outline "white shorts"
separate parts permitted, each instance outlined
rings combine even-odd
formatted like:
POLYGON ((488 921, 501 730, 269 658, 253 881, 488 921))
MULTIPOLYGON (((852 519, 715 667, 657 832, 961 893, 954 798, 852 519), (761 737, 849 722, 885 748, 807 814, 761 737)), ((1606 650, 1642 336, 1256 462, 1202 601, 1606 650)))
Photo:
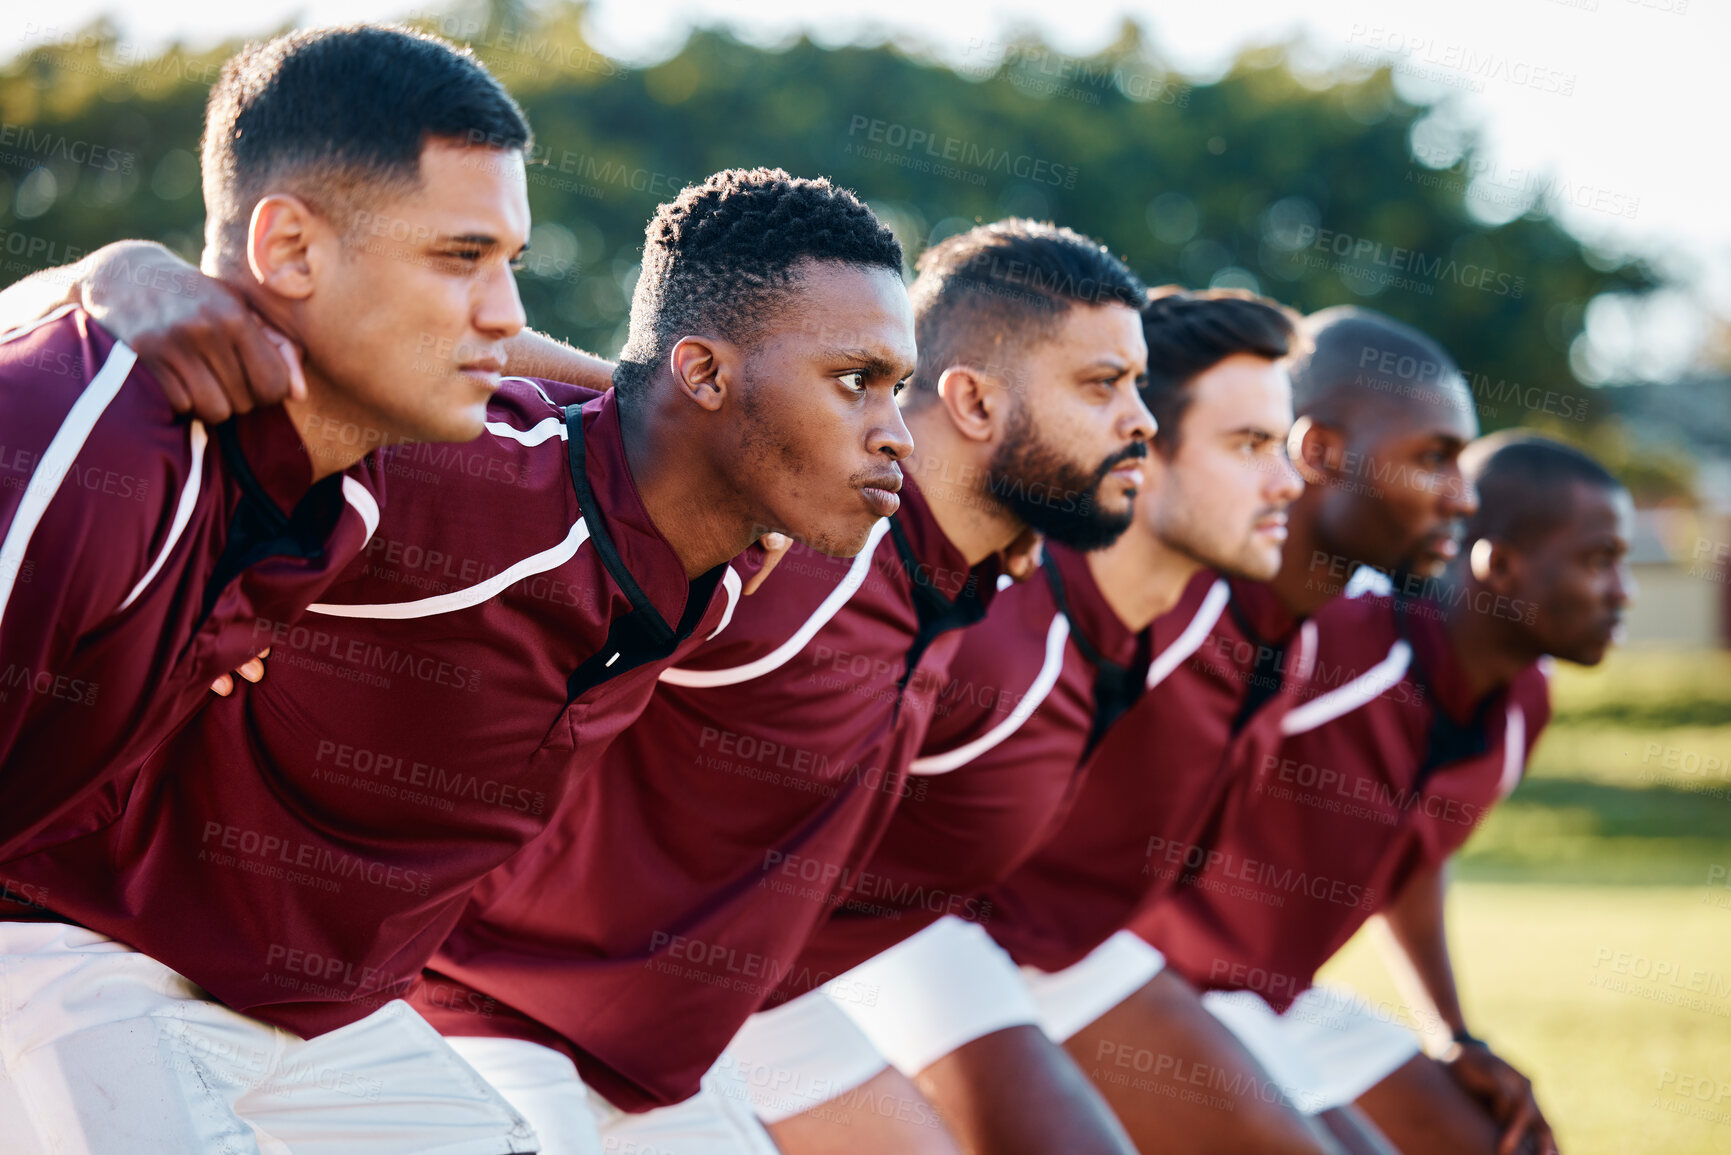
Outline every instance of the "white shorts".
POLYGON ((1048 1036, 1060 1045, 1118 1005, 1165 969, 1165 958, 1159 950, 1129 930, 1120 930, 1077 963, 1057 972, 1046 972, 1025 966, 1021 971, 1037 1007, 1040 1024, 1048 1036))
POLYGON ((887 1068, 885 1058, 825 990, 819 988, 773 1009, 752 1015, 730 1043, 713 1074, 723 1068, 733 1071, 749 1096, 758 1118, 771 1125, 815 1108, 859 1087, 887 1068))
POLYGON ((1250 991, 1210 992, 1203 995, 1203 1005, 1226 1025, 1305 1114, 1315 1114, 1353 1102, 1420 1052, 1419 1040, 1409 1029, 1379 1014, 1350 989, 1332 986, 1314 987, 1301 994, 1284 1014, 1276 1014, 1260 996, 1250 991))
POLYGON ((910 1077, 973 1040, 1010 1027, 1036 1024, 1038 1011, 1013 960, 978 924, 948 915, 854 969, 825 989, 887 1062, 910 1077))
POLYGON ((522 1040, 473 1037, 451 1037, 448 1042, 475 1066, 533 1125, 542 1138, 541 1155, 777 1155, 774 1144, 755 1117, 748 1094, 736 1074, 720 1065, 704 1076, 700 1093, 681 1103, 634 1115, 617 1109, 582 1083, 571 1060, 555 1050, 522 1040))
POLYGON ((107 937, 59 923, 0 923, 0 1097, 6 1112, 0 1135, 2 1155, 400 1155, 498 1155, 539 1150, 528 1123, 401 1000, 393 1001, 359 1021, 308 1041, 234 1012, 164 965, 107 937))

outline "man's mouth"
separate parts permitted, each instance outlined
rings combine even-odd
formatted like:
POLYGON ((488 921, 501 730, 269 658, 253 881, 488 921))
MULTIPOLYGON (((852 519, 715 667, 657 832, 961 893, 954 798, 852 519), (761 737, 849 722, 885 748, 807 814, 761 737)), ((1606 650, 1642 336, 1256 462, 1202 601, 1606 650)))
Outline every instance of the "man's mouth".
POLYGON ((860 491, 869 506, 880 516, 886 517, 892 515, 899 509, 900 501, 898 494, 902 486, 902 474, 897 470, 867 480, 860 484, 860 491))

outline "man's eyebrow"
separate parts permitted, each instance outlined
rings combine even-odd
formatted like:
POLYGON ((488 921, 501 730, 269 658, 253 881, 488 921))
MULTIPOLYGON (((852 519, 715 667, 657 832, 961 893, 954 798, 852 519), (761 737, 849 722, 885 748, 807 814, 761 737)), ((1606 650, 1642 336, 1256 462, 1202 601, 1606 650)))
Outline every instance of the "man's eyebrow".
POLYGON ((1285 440, 1284 436, 1266 428, 1250 425, 1244 425, 1224 432, 1222 436, 1229 439, 1248 436, 1259 441, 1285 440))
POLYGON ((900 371, 898 363, 882 355, 865 349, 836 347, 823 350, 820 355, 823 360, 848 362, 865 370, 872 376, 899 378, 912 371, 911 367, 905 372, 900 371))
POLYGON ((498 247, 501 243, 497 237, 485 234, 439 234, 434 239, 434 244, 465 245, 486 248, 498 247))
POLYGON ((1082 367, 1080 374, 1091 374, 1103 369, 1110 370, 1115 378, 1131 372, 1135 369, 1135 364, 1110 357, 1102 357, 1082 367))

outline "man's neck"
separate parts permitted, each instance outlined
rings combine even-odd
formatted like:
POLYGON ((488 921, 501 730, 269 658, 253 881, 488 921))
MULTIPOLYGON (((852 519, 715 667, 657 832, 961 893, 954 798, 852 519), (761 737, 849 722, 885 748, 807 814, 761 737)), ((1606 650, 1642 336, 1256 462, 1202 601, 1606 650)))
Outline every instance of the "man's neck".
POLYGON ((1465 680, 1472 701, 1476 703, 1509 684, 1541 655, 1522 643, 1521 636, 1509 621, 1485 609, 1496 604, 1497 596, 1478 584, 1473 578, 1452 570, 1436 583, 1445 611, 1445 634, 1465 680))
POLYGON ((238 292, 266 323, 287 337, 295 346, 307 388, 305 400, 286 399, 282 406, 296 429, 309 458, 313 482, 345 470, 384 443, 384 432, 379 422, 347 400, 339 390, 334 389, 318 365, 307 358, 291 312, 281 300, 266 293, 248 273, 230 269, 213 275, 238 292))
POLYGON ((283 403, 284 409, 298 432, 308 455, 314 482, 349 468, 382 443, 383 432, 362 414, 349 412, 312 366, 306 364, 303 368, 307 386, 306 400, 287 399, 283 403))
POLYGON ((903 465, 905 472, 916 482, 938 526, 971 567, 1009 546, 1025 527, 986 492, 992 448, 959 437, 937 402, 903 413, 917 449, 903 465))
POLYGON ((1288 536, 1283 546, 1281 568, 1267 586, 1281 605, 1294 618, 1307 618, 1340 593, 1357 563, 1325 547, 1320 538, 1318 501, 1312 499, 1312 491, 1307 490, 1289 509, 1288 536))
POLYGON ((1096 584, 1108 605, 1127 629, 1138 633, 1177 603, 1187 583, 1202 567, 1197 561, 1168 547, 1138 518, 1113 546, 1087 554, 1086 559, 1096 584))
POLYGON ((620 417, 626 461, 646 514, 679 559, 689 581, 737 556, 770 529, 748 510, 737 490, 715 471, 706 455, 692 451, 701 442, 688 430, 681 430, 676 420, 642 401, 636 405, 620 404, 620 417))

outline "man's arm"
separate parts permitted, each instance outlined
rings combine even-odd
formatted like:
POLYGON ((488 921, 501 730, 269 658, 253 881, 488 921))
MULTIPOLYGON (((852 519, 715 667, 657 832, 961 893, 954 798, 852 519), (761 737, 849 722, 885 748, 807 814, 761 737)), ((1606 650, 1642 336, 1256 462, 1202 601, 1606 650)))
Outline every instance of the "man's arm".
POLYGON ((107 245, 74 264, 40 271, 0 293, 0 331, 21 326, 64 304, 78 304, 115 337, 127 343, 158 382, 176 412, 190 412, 211 425, 258 406, 277 404, 293 394, 304 396, 304 385, 241 296, 157 243, 124 240, 107 245))
POLYGON ((1423 1017, 1428 1012, 1451 1036, 1442 1061, 1459 1084, 1484 1104, 1504 1130, 1498 1155, 1513 1155, 1529 1131, 1537 1152, 1555 1152, 1553 1135, 1536 1102, 1529 1080, 1468 1031, 1449 957, 1445 920, 1446 866, 1442 864, 1415 875, 1381 913, 1386 960, 1409 1005, 1423 1017))
POLYGON ((611 389, 614 363, 578 349, 569 344, 529 329, 505 341, 507 358, 506 372, 510 375, 545 378, 602 391, 611 389))

